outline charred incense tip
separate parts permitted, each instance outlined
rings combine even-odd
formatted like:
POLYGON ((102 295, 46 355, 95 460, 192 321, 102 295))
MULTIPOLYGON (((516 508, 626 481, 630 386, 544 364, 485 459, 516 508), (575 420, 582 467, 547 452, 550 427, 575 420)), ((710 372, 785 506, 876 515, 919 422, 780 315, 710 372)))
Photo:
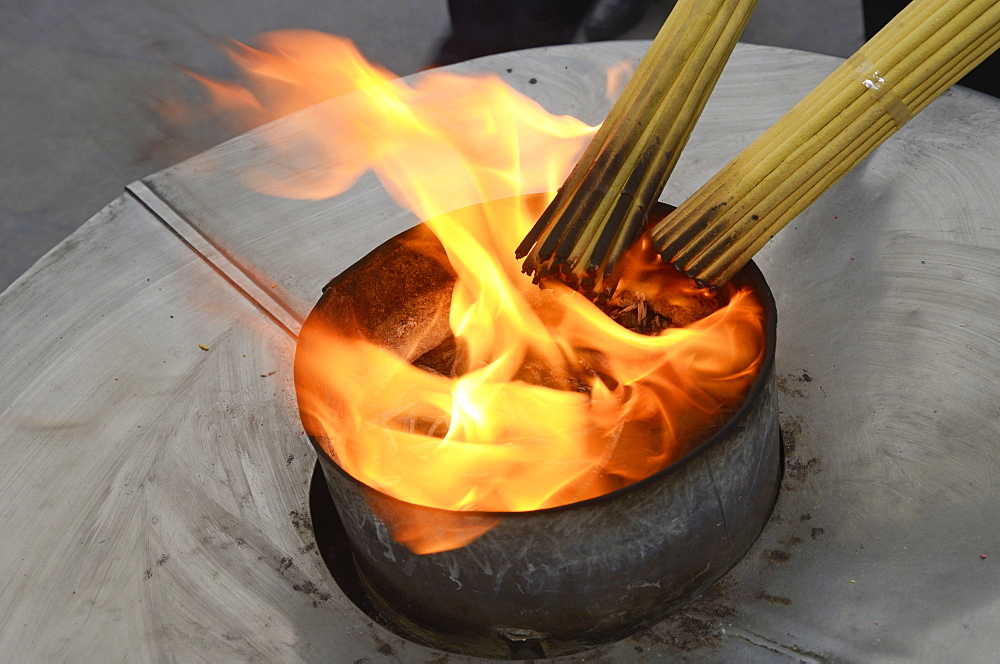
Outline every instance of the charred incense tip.
MULTIPOLYGON (((533 229, 518 246, 515 250, 515 259, 520 260, 525 259, 529 254, 537 237, 533 229)), ((530 273, 530 269, 525 263, 525 273, 530 273)))
POLYGON ((755 6, 757 0, 678 0, 637 70, 560 191, 515 252, 518 259, 527 258, 522 269, 538 282, 543 276, 559 279, 593 299, 617 288, 616 266, 624 251, 639 238, 646 224, 647 212, 660 195, 725 64, 755 6))

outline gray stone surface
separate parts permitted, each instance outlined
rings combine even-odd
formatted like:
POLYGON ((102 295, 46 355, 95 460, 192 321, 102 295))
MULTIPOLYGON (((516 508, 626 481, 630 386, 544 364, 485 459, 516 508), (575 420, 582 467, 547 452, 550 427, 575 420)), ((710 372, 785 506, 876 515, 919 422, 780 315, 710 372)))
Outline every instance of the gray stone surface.
MULTIPOLYGON (((212 41, 230 37, 245 41, 268 29, 308 27, 348 36, 373 60, 402 75, 411 73, 426 65, 449 25, 445 0, 356 0, 277 2, 258 0, 177 0, 139 0, 129 3, 106 0, 6 0, 0 6, 0 290, 6 287, 37 259, 120 193, 125 185, 230 138, 236 132, 211 122, 181 127, 162 114, 165 102, 199 99, 198 88, 174 64, 219 76, 229 72, 227 62, 212 41)), ((761 0, 743 40, 846 56, 862 42, 860 0, 831 0, 809 4, 790 0, 761 0)), ((642 24, 623 37, 629 39, 651 39, 674 2, 661 0, 652 6, 642 24)))
MULTIPOLYGON (((109 205, 0 296, 0 427, 4 464, 0 464, 0 570, 0 660, 7 661, 351 661, 472 664, 474 660, 418 647, 371 622, 347 599, 318 557, 312 531, 304 522, 313 452, 300 427, 292 390, 291 357, 297 315, 329 278, 411 223, 370 179, 319 208, 315 202, 253 196, 234 176, 269 159, 254 143, 295 123, 288 117, 145 179, 109 205)), ((785 446, 785 476, 772 518, 748 555, 708 593, 671 618, 620 642, 556 662, 991 662, 1000 648, 1000 489, 998 383, 1000 372, 1000 236, 996 231, 1000 201, 1000 100, 959 88, 942 96, 816 202, 757 255, 778 307, 778 401, 785 446)), ((663 197, 672 202, 687 196, 838 64, 837 58, 740 44, 663 197)), ((616 62, 638 59, 644 45, 618 42, 501 55, 457 66, 456 71, 512 72, 511 81, 549 109, 599 115, 606 110, 600 73, 616 62)), ((432 168, 436 155, 426 154, 419 166, 432 168)))

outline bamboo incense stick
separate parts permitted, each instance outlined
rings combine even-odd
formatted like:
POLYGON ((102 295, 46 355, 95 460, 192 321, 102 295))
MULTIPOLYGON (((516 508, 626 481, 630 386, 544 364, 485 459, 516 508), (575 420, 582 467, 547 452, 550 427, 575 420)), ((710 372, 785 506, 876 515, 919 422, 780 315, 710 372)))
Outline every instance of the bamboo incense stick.
POLYGON ((1000 47, 1000 0, 916 0, 775 124, 650 232, 652 240, 662 257, 706 285, 718 286, 728 280, 776 233, 873 150, 986 57, 1000 47))
POLYGON ((756 3, 756 0, 679 0, 616 104, 559 192, 517 250, 517 258, 524 258, 524 272, 533 274, 536 282, 547 277, 557 277, 593 296, 607 290, 606 276, 613 273, 619 257, 640 235, 646 225, 648 211, 664 187, 697 120, 756 3))

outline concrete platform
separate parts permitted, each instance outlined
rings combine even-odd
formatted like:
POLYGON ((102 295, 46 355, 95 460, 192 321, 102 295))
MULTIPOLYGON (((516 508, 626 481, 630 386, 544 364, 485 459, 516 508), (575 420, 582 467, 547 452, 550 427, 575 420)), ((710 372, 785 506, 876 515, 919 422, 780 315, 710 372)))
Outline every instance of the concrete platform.
MULTIPOLYGON (((0 570, 0 651, 8 661, 286 661, 474 664, 477 660, 415 645, 379 626, 352 604, 320 559, 309 517, 308 485, 315 459, 296 412, 290 363, 299 322, 328 279, 416 220, 396 207, 372 178, 362 178, 350 191, 324 202, 269 198, 243 188, 234 175, 269 162, 258 141, 289 127, 286 118, 136 182, 0 296, 0 426, 4 463, 0 468, 0 570)), ((713 589, 674 617, 619 642, 556 662, 992 662, 1000 645, 1000 491, 998 381, 1000 373, 1000 239, 995 230, 1000 200, 1000 100, 958 88, 944 94, 786 228, 755 257, 776 297, 778 312, 777 382, 786 471, 775 511, 753 549, 713 589)), ((840 63, 835 57, 740 44, 687 148, 663 200, 682 200, 840 63)), ((612 42, 504 54, 454 66, 456 70, 496 72, 555 112, 575 108, 590 120, 608 111, 596 82, 609 65, 642 55, 643 44, 612 42)))

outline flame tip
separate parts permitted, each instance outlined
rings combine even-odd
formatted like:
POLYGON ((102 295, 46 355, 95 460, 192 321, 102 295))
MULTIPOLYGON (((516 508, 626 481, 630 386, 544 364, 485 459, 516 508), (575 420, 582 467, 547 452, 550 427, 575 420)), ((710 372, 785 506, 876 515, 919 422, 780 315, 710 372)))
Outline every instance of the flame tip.
POLYGON ((712 313, 713 298, 694 291, 677 270, 664 270, 649 242, 624 254, 610 276, 601 276, 600 265, 558 265, 556 247, 537 242, 546 228, 541 220, 553 197, 552 191, 561 185, 595 129, 573 118, 549 115, 538 103, 509 89, 497 76, 466 77, 439 69, 424 73, 411 85, 372 65, 346 40, 308 30, 267 33, 250 46, 231 39, 222 47, 245 72, 246 87, 198 76, 225 109, 239 108, 257 123, 284 115, 298 143, 273 145, 281 173, 251 173, 254 186, 270 194, 318 199, 342 192, 372 169, 395 200, 414 212, 444 245, 414 244, 411 251, 458 278, 441 296, 452 303, 446 316, 436 298, 426 308, 441 313, 399 323, 396 350, 333 330, 310 358, 310 389, 300 392, 303 410, 324 434, 332 456, 355 478, 407 502, 464 512, 445 516, 420 524, 386 517, 395 538, 420 554, 465 546, 495 523, 467 511, 520 511, 573 502, 601 494, 655 472, 678 455, 678 438, 701 427, 714 399, 729 403, 745 384, 754 333, 742 298, 733 298, 712 313), (648 293, 649 307, 698 310, 703 316, 685 327, 664 329, 655 337, 624 328, 601 311, 633 291, 648 293), (728 353, 719 353, 720 341, 738 340, 728 353))

